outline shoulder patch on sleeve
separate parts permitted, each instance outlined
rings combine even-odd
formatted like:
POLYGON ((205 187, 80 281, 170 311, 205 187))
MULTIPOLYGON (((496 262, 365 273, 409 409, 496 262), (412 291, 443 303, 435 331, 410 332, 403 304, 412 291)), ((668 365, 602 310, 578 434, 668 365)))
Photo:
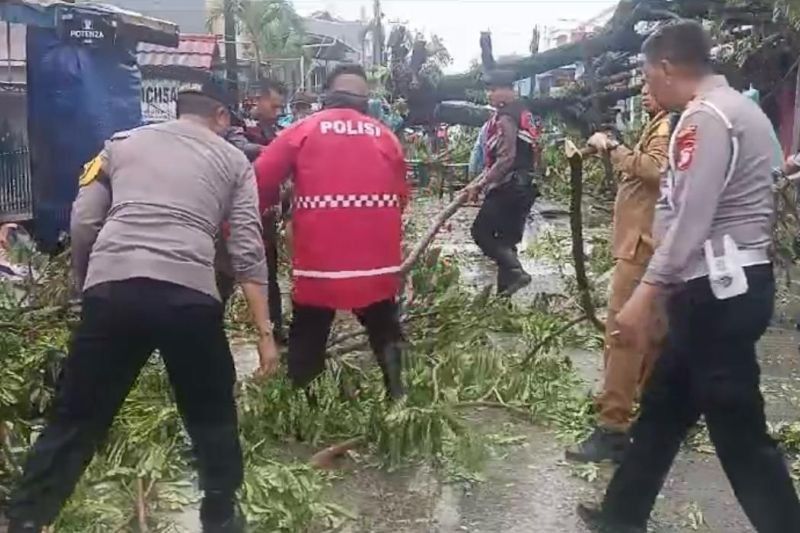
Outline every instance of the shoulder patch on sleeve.
POLYGON ((692 163, 696 147, 697 135, 697 125, 690 125, 682 128, 676 135, 676 165, 678 170, 683 171, 688 170, 692 163))
POLYGON ((96 180, 103 169, 104 157, 102 153, 96 156, 84 165, 82 174, 79 179, 79 186, 82 187, 88 186, 96 180))

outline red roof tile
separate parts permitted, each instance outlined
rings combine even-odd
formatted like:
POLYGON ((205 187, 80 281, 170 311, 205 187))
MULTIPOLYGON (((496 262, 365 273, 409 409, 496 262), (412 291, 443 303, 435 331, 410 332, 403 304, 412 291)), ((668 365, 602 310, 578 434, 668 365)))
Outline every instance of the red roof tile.
POLYGON ((181 34, 178 47, 174 48, 147 43, 139 43, 137 47, 137 58, 139 66, 155 66, 159 67, 178 66, 210 70, 219 56, 219 51, 217 43, 218 36, 205 34, 181 34))

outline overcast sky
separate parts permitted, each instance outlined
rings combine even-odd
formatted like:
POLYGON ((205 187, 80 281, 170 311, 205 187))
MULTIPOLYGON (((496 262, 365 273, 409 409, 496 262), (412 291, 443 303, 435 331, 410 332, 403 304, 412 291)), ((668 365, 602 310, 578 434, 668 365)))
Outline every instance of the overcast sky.
MULTIPOLYGON (((534 25, 563 27, 591 18, 617 2, 613 0, 382 0, 383 10, 389 22, 398 21, 406 23, 410 28, 437 34, 443 39, 455 62, 449 71, 461 71, 466 69, 473 58, 479 57, 480 52, 478 43, 480 31, 491 30, 495 56, 516 53, 527 54, 534 25)), ((325 9, 342 18, 357 19, 363 6, 371 15, 372 0, 293 0, 296 10, 303 15, 325 9)))

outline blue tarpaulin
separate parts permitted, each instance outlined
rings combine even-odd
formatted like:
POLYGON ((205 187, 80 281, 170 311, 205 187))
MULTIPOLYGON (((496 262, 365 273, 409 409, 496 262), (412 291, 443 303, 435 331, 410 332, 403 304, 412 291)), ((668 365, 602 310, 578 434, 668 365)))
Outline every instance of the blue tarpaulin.
POLYGON ((60 233, 68 230, 71 205, 77 192, 77 185, 82 166, 102 149, 104 143, 113 133, 138 126, 141 122, 140 77, 132 47, 116 46, 85 47, 61 40, 52 28, 29 28, 27 47, 28 60, 29 128, 35 201, 34 208, 37 238, 44 248, 52 248, 57 244, 60 233))
POLYGON ((0 3, 0 20, 27 25, 27 48, 28 137, 30 145, 35 235, 42 249, 53 250, 57 247, 60 235, 69 230, 69 216, 83 165, 101 150, 105 141, 115 132, 133 128, 141 124, 140 76, 134 52, 137 41, 177 47, 178 29, 175 24, 102 4, 61 2, 50 0, 5 0, 0 3))

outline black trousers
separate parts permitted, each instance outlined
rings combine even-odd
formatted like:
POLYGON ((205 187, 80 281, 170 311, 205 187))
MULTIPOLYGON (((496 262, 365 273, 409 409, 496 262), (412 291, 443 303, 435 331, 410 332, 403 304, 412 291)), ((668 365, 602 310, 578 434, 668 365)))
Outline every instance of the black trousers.
POLYGON ((509 182, 494 189, 487 194, 471 229, 472 237, 483 253, 498 265, 498 288, 502 291, 505 280, 510 272, 523 269, 517 255, 517 245, 522 241, 526 219, 538 195, 535 185, 519 183, 515 177, 509 182))
POLYGON ((759 533, 786 533, 800 531, 800 505, 782 454, 768 434, 764 410, 764 401, 759 388, 760 374, 755 345, 768 326, 773 312, 775 284, 771 265, 747 268, 750 289, 747 294, 727 300, 715 300, 707 278, 692 281, 670 299, 668 312, 670 328, 666 350, 659 358, 642 400, 641 416, 632 429, 632 444, 624 461, 613 477, 606 494, 603 509, 608 519, 622 525, 645 526, 654 504, 681 444, 690 428, 704 415, 715 449, 735 493, 750 521, 759 533))
POLYGON ((211 297, 173 284, 143 279, 137 279, 106 284, 90 289, 84 296, 81 322, 73 337, 60 379, 51 420, 32 448, 20 483, 12 497, 8 514, 11 519, 46 524, 53 522, 104 438, 113 420, 146 361, 157 348, 165 364, 179 410, 192 441, 199 471, 201 488, 208 494, 233 496, 242 482, 243 466, 234 396, 235 372, 232 357, 223 327, 223 307, 211 297))
MULTIPOLYGON (((325 370, 326 348, 332 323, 335 317, 335 310, 327 308, 314 307, 295 304, 293 306, 293 316, 289 334, 288 373, 292 382, 296 387, 305 388, 325 370)), ((387 347, 402 340, 402 330, 398 314, 398 306, 394 300, 385 300, 354 312, 359 321, 366 329, 370 345, 380 365, 383 365, 382 354, 387 347)))
POLYGON ((281 329, 283 325, 282 298, 280 287, 278 281, 278 263, 279 259, 278 246, 278 222, 277 217, 273 216, 264 218, 264 241, 268 271, 268 293, 270 318, 277 329, 281 329))
MULTIPOLYGON (((277 228, 273 220, 269 228, 265 219, 264 236, 264 241, 268 274, 267 284, 270 319, 278 330, 282 329, 283 325, 282 295, 278 280, 278 261, 279 257, 277 243, 277 228)), ((217 271, 216 276, 217 288, 225 306, 234 293, 236 283, 234 278, 226 272, 217 271)))

